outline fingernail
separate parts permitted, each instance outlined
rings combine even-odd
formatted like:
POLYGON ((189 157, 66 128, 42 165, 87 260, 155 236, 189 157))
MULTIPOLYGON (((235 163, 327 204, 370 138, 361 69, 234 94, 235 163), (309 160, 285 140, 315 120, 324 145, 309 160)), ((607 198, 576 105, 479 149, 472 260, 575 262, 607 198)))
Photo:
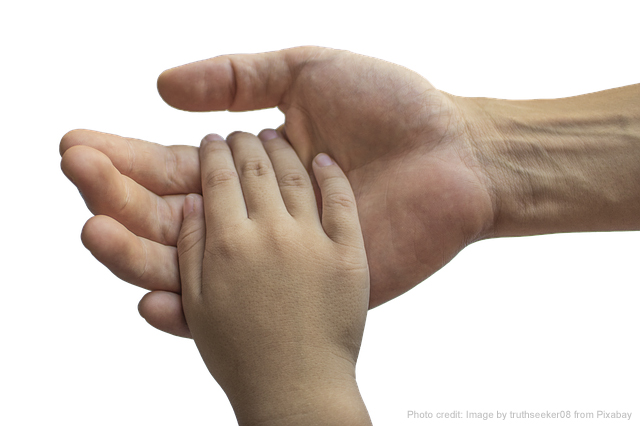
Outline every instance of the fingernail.
POLYGON ((279 136, 277 132, 275 130, 271 129, 266 129, 262 131, 261 131, 259 135, 260 140, 264 142, 278 137, 279 136))
POLYGON ((185 218, 194 210, 195 200, 194 196, 190 195, 188 195, 185 199, 185 201, 183 207, 183 217, 186 217, 185 218))
POLYGON ((331 158, 327 155, 323 153, 316 155, 315 161, 317 165, 322 167, 331 165, 335 164, 331 158))
POLYGON ((224 141, 224 137, 223 139, 220 135, 213 133, 207 135, 203 138, 203 142, 210 142, 215 140, 220 141, 224 141))

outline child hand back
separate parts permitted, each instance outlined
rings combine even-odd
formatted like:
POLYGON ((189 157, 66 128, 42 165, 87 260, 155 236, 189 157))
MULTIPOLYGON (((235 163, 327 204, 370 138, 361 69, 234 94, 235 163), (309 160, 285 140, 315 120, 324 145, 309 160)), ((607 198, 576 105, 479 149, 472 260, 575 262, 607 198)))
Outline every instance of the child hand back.
POLYGON ((322 215, 320 219, 309 175, 291 146, 274 132, 268 130, 261 133, 261 139, 246 133, 233 133, 225 140, 215 134, 205 137, 200 148, 202 195, 192 194, 185 199, 184 219, 178 243, 184 313, 193 337, 208 369, 229 397, 240 425, 251 424, 370 424, 369 419, 355 382, 355 366, 361 342, 369 299, 369 274, 354 196, 348 181, 339 167, 327 155, 321 154, 313 161, 313 171, 322 195, 322 215))

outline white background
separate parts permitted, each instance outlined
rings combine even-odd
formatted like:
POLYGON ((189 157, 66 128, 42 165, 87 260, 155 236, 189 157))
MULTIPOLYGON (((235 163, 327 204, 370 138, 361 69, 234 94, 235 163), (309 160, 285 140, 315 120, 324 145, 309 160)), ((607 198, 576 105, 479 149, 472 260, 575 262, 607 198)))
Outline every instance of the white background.
MULTIPOLYGON (((137 303, 145 291, 116 279, 80 244, 80 230, 90 215, 77 191, 59 169, 58 143, 68 129, 87 128, 168 144, 196 144, 208 132, 252 131, 280 125, 284 117, 277 109, 246 113, 185 113, 166 106, 156 92, 156 77, 163 69, 221 54, 258 52, 309 44, 346 49, 391 61, 419 72, 438 88, 457 95, 523 99, 576 95, 640 82, 638 2, 534 1, 420 1, 365 2, 333 1, 119 1, 64 1, 6 2, 0 7, 2 168, 2 269, 0 301, 0 425, 234 425, 235 419, 226 398, 207 371, 193 343, 152 329, 137 313, 137 303)), ((502 421, 506 424, 640 424, 640 326, 638 262, 639 232, 560 235, 482 241, 466 249, 440 272, 407 294, 370 312, 358 367, 358 384, 376 425, 432 424, 453 425, 494 424, 498 421, 443 420, 439 422, 407 419, 407 411, 607 410, 633 412, 632 421, 502 421)))

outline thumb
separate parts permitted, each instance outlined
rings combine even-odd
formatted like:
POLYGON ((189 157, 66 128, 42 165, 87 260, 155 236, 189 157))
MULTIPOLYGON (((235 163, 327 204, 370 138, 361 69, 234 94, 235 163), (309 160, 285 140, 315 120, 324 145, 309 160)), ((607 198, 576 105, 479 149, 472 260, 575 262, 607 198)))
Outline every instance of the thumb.
POLYGON ((217 111, 221 110, 244 111, 275 107, 279 105, 291 86, 300 68, 313 57, 328 49, 310 46, 256 54, 241 54, 220 56, 166 70, 159 76, 157 84, 160 95, 166 103, 176 108, 189 111, 217 111))
POLYGON ((197 194, 189 194, 185 199, 183 207, 183 211, 184 217, 178 239, 177 244, 178 257, 183 299, 186 297, 188 299, 193 296, 199 296, 201 292, 202 280, 203 259, 205 250, 206 233, 205 220, 202 195, 197 194))
POLYGON ((321 192, 322 204, 322 225, 328 237, 337 243, 352 246, 364 246, 355 199, 350 183, 341 168, 327 155, 321 153, 316 156, 312 164, 314 175, 321 192))

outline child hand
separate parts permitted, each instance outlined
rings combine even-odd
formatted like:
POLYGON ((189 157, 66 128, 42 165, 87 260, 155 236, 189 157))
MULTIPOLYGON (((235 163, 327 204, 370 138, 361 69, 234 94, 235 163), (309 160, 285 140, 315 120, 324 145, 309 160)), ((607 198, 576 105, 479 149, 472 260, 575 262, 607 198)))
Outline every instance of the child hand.
POLYGON ((271 130, 261 132, 261 139, 246 133, 232 133, 226 141, 216 135, 207 135, 201 144, 200 155, 203 197, 191 193, 184 202, 184 220, 178 242, 178 249, 184 311, 189 328, 208 369, 229 397, 240 424, 364 424, 369 421, 355 382, 355 366, 362 338, 369 298, 369 274, 354 196, 348 181, 341 169, 324 154, 317 155, 313 163, 313 171, 322 195, 322 216, 320 220, 311 181, 293 148, 271 130))

